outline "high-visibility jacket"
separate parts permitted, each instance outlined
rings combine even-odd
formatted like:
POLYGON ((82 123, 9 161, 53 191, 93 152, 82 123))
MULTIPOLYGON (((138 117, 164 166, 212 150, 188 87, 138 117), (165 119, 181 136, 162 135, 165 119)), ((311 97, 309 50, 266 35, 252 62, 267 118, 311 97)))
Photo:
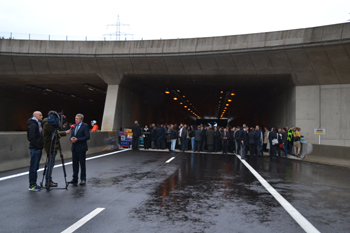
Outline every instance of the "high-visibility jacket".
POLYGON ((293 133, 294 133, 292 128, 288 130, 287 141, 292 142, 293 138, 293 133))
POLYGON ((91 131, 95 131, 99 129, 97 124, 94 124, 93 129, 92 127, 91 131))

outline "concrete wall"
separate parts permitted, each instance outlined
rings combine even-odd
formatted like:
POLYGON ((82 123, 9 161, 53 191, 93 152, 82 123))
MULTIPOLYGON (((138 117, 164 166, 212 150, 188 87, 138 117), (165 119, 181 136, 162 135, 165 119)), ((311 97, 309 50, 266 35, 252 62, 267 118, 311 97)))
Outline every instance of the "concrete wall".
MULTIPOLYGON (((30 161, 29 144, 26 132, 0 132, 0 172, 21 168, 25 167, 29 167, 30 161)), ((89 152, 88 150, 87 155, 105 150, 109 150, 109 146, 105 144, 104 140, 109 137, 109 132, 91 132, 90 137, 88 144, 89 152)), ((69 141, 69 136, 64 137, 60 140, 62 148, 62 154, 64 155, 64 159, 69 159, 73 156, 70 149, 72 144, 69 141)), ((43 150, 43 155, 41 161, 42 164, 45 163, 46 158, 46 154, 43 150)), ((59 156, 57 156, 57 160, 61 160, 59 156)))
POLYGON ((320 127, 322 128, 326 128, 326 135, 321 135, 321 145, 332 145, 350 147, 350 84, 341 84, 339 85, 304 86, 296 86, 296 126, 301 127, 301 134, 304 135, 307 141, 314 144, 318 144, 318 135, 314 135, 314 128, 320 127))
POLYGON ((287 126, 291 126, 295 124, 296 104, 295 100, 296 101, 295 97, 296 93, 296 89, 295 87, 286 90, 283 94, 272 99, 269 103, 263 104, 267 111, 265 112, 267 121, 266 125, 270 128, 269 129, 274 126, 278 128, 282 128, 287 126))
POLYGON ((134 124, 134 120, 138 120, 140 124, 141 127, 143 123, 142 114, 141 116, 142 111, 142 107, 140 99, 141 97, 135 92, 124 86, 120 86, 118 91, 117 110, 115 121, 116 131, 118 132, 121 126, 124 130, 125 127, 132 127, 134 124))

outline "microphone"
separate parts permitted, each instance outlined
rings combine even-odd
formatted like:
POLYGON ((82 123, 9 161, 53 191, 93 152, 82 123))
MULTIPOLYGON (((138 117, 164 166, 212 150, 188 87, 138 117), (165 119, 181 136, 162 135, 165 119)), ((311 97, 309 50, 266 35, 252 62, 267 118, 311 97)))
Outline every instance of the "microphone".
POLYGON ((70 126, 71 129, 74 129, 75 127, 74 123, 73 125, 70 126))

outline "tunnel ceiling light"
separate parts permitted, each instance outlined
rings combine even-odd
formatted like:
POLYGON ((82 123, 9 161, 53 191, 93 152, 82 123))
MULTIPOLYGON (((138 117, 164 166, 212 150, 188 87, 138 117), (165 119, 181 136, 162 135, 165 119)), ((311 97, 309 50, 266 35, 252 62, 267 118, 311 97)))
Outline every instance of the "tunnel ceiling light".
POLYGON ((180 90, 177 90, 177 92, 180 92, 180 90))
POLYGON ((71 95, 71 97, 77 97, 75 95, 71 95))
POLYGON ((176 97, 172 98, 176 101, 178 98, 176 97))
POLYGON ((90 99, 91 102, 94 102, 92 101, 94 100, 90 99))
POLYGON ((186 104, 184 107, 185 108, 187 108, 186 104))
POLYGON ((190 108, 186 109, 189 111, 190 111, 190 108))
POLYGON ((184 102, 180 102, 180 105, 184 104, 182 103, 184 102))
POLYGON ((183 95, 183 98, 185 98, 185 95, 183 95))
POLYGON ((226 109, 227 109, 227 107, 223 108, 226 109))
POLYGON ((46 89, 46 91, 52 92, 52 90, 50 89, 46 89))
POLYGON ((229 104, 226 104, 226 106, 229 106, 229 104))
POLYGON ((236 93, 231 93, 231 96, 234 96, 235 94, 236 93))
POLYGON ((90 87, 89 86, 88 90, 93 91, 94 91, 94 89, 90 87))
POLYGON ((222 99, 222 97, 219 98, 222 99))
POLYGON ((223 92, 224 91, 219 92, 222 94, 223 92))
POLYGON ((186 101, 189 102, 189 100, 186 101))
POLYGON ((170 94, 170 91, 166 90, 165 93, 166 94, 170 94))
POLYGON ((232 102, 232 100, 230 99, 228 99, 228 102, 232 102))

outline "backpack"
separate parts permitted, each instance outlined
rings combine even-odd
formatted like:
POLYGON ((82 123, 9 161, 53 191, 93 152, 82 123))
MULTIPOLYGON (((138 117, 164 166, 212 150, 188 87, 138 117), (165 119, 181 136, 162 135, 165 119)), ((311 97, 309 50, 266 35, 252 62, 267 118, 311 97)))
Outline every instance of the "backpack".
POLYGON ((57 112, 53 111, 50 111, 48 115, 48 124, 54 127, 59 127, 59 120, 57 112))

